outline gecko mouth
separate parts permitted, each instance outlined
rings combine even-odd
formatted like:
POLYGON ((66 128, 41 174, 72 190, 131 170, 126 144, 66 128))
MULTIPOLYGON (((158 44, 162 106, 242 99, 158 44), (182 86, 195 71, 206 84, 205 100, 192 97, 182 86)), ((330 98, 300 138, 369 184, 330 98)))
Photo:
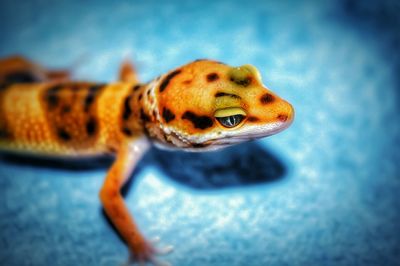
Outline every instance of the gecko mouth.
POLYGON ((228 135, 218 139, 210 140, 214 145, 222 145, 220 146, 237 144, 237 143, 249 141, 261 138, 270 136, 280 132, 289 127, 292 122, 292 119, 282 122, 277 122, 266 125, 261 127, 257 126, 245 129, 238 132, 234 135, 228 135))
POLYGON ((290 126, 293 120, 293 114, 290 112, 286 119, 268 124, 243 127, 239 129, 232 131, 219 132, 217 136, 216 132, 199 136, 200 135, 188 136, 183 134, 179 134, 179 131, 169 132, 170 138, 168 142, 160 141, 159 145, 166 147, 169 149, 174 149, 178 148, 190 151, 201 151, 214 150, 240 143, 254 140, 273 135, 282 131, 290 126))

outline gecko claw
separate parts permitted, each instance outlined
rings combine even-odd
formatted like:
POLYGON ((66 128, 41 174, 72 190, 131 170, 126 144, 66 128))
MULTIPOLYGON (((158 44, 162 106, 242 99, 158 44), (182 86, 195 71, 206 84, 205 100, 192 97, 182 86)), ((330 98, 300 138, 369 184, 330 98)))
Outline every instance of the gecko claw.
POLYGON ((151 244, 158 244, 160 242, 160 238, 161 237, 157 236, 152 239, 150 241, 151 244))
POLYGON ((150 241, 144 241, 140 246, 136 246, 141 248, 131 250, 130 257, 128 261, 125 265, 137 265, 142 266, 149 264, 156 266, 171 266, 171 264, 165 261, 162 261, 156 258, 158 256, 167 255, 173 251, 173 246, 169 245, 162 248, 157 248, 153 245, 161 241, 159 237, 155 237, 150 241))
POLYGON ((171 245, 167 245, 169 246, 164 246, 166 247, 156 249, 155 252, 158 255, 166 255, 170 253, 174 250, 174 247, 171 245))

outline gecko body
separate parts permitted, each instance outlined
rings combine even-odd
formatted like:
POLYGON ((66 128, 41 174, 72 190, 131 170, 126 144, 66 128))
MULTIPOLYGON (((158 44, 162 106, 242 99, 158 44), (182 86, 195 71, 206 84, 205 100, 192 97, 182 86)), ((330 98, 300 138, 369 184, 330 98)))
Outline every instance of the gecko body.
POLYGON ((246 141, 268 136, 279 132, 291 125, 294 115, 293 106, 263 86, 261 76, 255 67, 248 65, 233 67, 211 60, 198 60, 177 68, 147 83, 139 83, 133 68, 130 64, 125 64, 121 69, 119 82, 107 84, 69 81, 67 72, 59 71, 49 71, 21 57, 13 57, 0 61, 0 150, 11 152, 64 157, 94 156, 104 154, 115 154, 116 158, 108 173, 100 193, 100 198, 107 214, 127 244, 134 261, 161 264, 156 259, 157 249, 143 237, 124 203, 120 190, 127 180, 139 160, 152 144, 162 148, 190 151, 209 151, 246 141))

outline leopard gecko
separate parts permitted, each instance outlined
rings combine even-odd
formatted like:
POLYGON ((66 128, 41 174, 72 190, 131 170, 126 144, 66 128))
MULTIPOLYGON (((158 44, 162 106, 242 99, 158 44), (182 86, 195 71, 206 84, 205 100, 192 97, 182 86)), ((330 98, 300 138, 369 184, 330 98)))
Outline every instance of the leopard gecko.
POLYGON ((163 148, 197 152, 214 150, 238 143, 268 136, 280 132, 290 125, 294 117, 294 109, 290 104, 262 85, 260 72, 252 65, 233 67, 217 61, 204 59, 194 61, 170 71, 145 84, 139 82, 133 65, 127 62, 121 66, 118 82, 104 84, 100 83, 70 81, 68 71, 50 71, 20 56, 14 56, 0 60, 0 150, 10 152, 58 157, 89 157, 104 154, 115 154, 115 160, 108 171, 103 185, 99 193, 99 197, 106 213, 126 243, 131 255, 130 262, 149 263, 156 265, 166 265, 155 256, 170 250, 157 248, 143 236, 126 206, 120 191, 129 178, 135 166, 151 145, 163 148))

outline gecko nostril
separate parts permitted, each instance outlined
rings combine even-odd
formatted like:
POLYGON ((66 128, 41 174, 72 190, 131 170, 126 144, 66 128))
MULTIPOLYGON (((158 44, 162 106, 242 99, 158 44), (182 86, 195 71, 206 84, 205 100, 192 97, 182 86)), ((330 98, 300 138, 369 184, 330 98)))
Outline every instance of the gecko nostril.
POLYGON ((288 119, 288 115, 283 114, 279 114, 277 117, 278 120, 282 122, 286 122, 288 119))

